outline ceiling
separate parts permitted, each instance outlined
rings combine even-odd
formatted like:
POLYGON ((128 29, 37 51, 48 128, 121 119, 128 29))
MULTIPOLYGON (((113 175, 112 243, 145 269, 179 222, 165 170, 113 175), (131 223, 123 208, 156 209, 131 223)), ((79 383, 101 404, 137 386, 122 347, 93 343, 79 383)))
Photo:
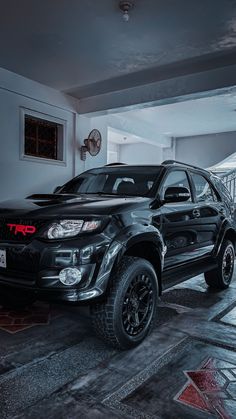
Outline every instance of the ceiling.
POLYGON ((130 118, 134 121, 135 119, 144 121, 154 127, 157 135, 164 135, 168 137, 181 137, 208 134, 232 131, 236 131, 236 93, 232 94, 222 95, 207 98, 197 99, 150 108, 122 113, 118 115, 126 118, 130 118))
POLYGON ((118 8, 118 0, 0 0, 0 66, 19 74, 80 98, 116 91, 151 82, 155 79, 171 78, 173 73, 184 74, 207 68, 231 64, 236 61, 236 0, 206 0, 202 1, 188 0, 134 0, 135 6, 131 13, 130 21, 125 23, 118 8))

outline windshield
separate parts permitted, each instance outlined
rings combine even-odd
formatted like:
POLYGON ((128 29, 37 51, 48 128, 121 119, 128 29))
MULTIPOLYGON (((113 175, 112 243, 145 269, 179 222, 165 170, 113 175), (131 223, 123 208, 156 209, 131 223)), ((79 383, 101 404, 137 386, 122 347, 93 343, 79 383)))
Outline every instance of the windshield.
POLYGON ((159 176, 160 175, 161 167, 155 166, 139 167, 124 166, 117 168, 109 168, 95 169, 84 173, 73 179, 62 187, 57 193, 74 194, 99 194, 131 196, 151 196, 152 194, 154 184, 159 176))

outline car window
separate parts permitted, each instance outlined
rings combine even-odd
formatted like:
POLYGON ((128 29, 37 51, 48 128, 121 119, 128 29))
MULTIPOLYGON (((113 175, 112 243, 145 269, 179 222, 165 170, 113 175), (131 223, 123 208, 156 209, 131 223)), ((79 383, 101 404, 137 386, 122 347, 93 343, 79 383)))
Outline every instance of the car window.
POLYGON ((103 194, 128 195, 133 196, 147 196, 152 190, 161 170, 159 167, 145 171, 140 169, 126 168, 127 167, 119 168, 116 169, 112 168, 107 168, 89 171, 70 181, 60 189, 60 193, 90 194, 94 194, 98 193, 103 194))
POLYGON ((194 185, 196 193, 196 197, 198 202, 202 202, 206 201, 211 202, 217 202, 218 198, 214 190, 206 178, 201 175, 194 173, 192 173, 192 178, 194 185))
POLYGON ((114 185, 113 184, 113 188, 112 192, 116 192, 119 186, 122 182, 130 182, 134 184, 134 179, 129 177, 130 178, 124 177, 122 178, 120 177, 116 179, 114 185))
POLYGON ((228 189, 222 181, 221 179, 214 175, 213 174, 211 179, 212 181, 215 185, 218 191, 223 197, 223 201, 224 199, 226 203, 229 202, 230 206, 233 202, 233 200, 229 190, 228 189))
MULTIPOLYGON (((167 176, 163 183, 161 193, 163 199, 167 188, 170 187, 184 187, 191 191, 189 181, 186 172, 183 170, 172 170, 167 176)), ((192 201, 192 198, 191 198, 185 202, 192 201)))

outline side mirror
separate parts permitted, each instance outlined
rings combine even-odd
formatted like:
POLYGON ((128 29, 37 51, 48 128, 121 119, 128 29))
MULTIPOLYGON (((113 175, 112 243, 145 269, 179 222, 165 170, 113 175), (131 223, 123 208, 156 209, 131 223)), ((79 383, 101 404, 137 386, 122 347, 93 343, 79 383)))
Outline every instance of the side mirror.
POLYGON ((54 189, 53 193, 56 194, 58 191, 59 193, 59 189, 60 190, 62 186, 58 186, 54 189))
POLYGON ((164 199, 164 203, 172 203, 183 202, 189 200, 191 197, 190 190, 189 192, 188 188, 182 187, 168 187, 165 192, 164 199))

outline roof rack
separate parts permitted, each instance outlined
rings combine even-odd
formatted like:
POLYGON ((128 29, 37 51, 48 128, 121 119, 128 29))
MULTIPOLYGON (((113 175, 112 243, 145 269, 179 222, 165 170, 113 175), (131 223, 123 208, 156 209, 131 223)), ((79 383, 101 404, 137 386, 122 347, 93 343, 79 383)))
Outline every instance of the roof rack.
POLYGON ((162 165, 177 164, 192 168, 207 172, 208 173, 210 172, 205 169, 201 168, 200 167, 189 164, 182 162, 174 160, 166 160, 161 163, 162 165))

